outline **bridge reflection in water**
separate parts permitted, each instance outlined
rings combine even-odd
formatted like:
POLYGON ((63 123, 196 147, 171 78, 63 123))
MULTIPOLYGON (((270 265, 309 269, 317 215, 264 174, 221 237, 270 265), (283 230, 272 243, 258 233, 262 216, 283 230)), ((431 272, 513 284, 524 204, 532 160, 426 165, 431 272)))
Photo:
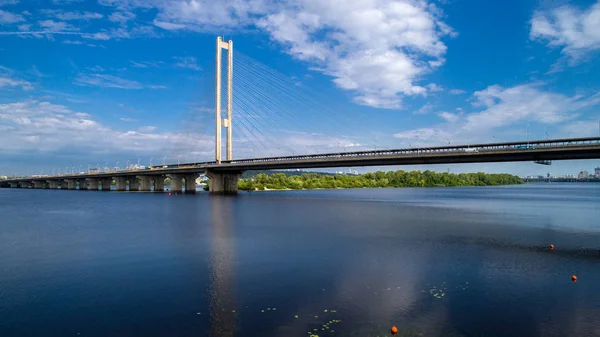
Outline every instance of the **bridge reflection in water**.
POLYGON ((234 291, 234 286, 235 272, 234 267, 235 243, 231 218, 231 211, 232 199, 225 197, 210 198, 211 208, 211 247, 209 273, 210 278, 208 291, 210 316, 211 320, 211 336, 233 336, 236 324, 236 303, 234 291))

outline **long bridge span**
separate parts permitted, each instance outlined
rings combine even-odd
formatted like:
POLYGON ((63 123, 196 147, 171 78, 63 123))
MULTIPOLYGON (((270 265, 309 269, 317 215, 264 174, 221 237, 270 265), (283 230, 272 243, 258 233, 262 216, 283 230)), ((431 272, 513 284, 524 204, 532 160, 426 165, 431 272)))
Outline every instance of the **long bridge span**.
POLYGON ((224 42, 219 36, 216 41, 215 114, 215 160, 207 162, 196 162, 173 165, 164 165, 141 170, 118 170, 92 173, 21 177, 0 181, 0 187, 21 188, 37 188, 81 190, 110 190, 114 181, 117 191, 164 191, 164 183, 167 176, 171 181, 171 191, 176 192, 182 191, 195 192, 196 188, 195 181, 199 174, 204 174, 210 178, 209 186, 210 192, 223 193, 236 193, 238 189, 238 180, 242 172, 252 170, 379 166, 433 164, 442 164, 531 161, 548 165, 552 160, 600 159, 600 137, 559 139, 519 142, 476 144, 470 145, 408 148, 368 151, 330 153, 242 159, 233 159, 233 128, 233 41, 224 42), (224 49, 227 54, 226 87, 225 96, 222 92, 222 53, 224 49), (225 159, 222 158, 223 147, 222 136, 225 128, 225 159))
POLYGON ((186 163, 153 167, 141 170, 129 170, 37 177, 21 177, 2 181, 2 187, 23 188, 38 188, 82 190, 110 190, 110 186, 115 182, 117 191, 143 191, 164 191, 164 182, 167 177, 171 179, 171 192, 182 192, 184 185, 187 192, 195 192, 196 188, 195 180, 202 173, 210 178, 209 191, 219 193, 236 193, 238 180, 242 172, 249 170, 295 169, 304 168, 355 167, 378 166, 504 162, 536 162, 544 164, 557 160, 600 159, 600 137, 590 137, 517 142, 494 143, 454 146, 426 147, 369 151, 345 152, 289 156, 186 163))

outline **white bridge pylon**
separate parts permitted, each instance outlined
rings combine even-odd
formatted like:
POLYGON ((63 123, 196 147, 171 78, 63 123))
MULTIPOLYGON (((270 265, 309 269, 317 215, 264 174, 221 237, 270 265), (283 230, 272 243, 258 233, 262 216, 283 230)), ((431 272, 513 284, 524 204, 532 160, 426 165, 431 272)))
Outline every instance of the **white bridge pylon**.
POLYGON ((224 126, 227 130, 226 145, 226 156, 227 160, 233 160, 232 145, 232 117, 233 97, 232 93, 233 69, 233 43, 232 39, 227 42, 222 41, 222 37, 218 36, 216 43, 216 127, 215 158, 217 163, 220 164, 222 160, 222 129, 224 126), (226 118, 222 118, 222 109, 221 105, 222 91, 222 63, 221 58, 223 49, 227 50, 227 108, 226 106, 227 114, 226 118))

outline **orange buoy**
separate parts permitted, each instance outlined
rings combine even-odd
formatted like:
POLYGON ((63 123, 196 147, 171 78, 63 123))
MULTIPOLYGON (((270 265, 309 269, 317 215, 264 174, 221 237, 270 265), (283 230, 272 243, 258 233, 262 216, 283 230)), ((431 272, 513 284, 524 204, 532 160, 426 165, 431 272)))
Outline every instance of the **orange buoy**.
POLYGON ((549 250, 554 250, 554 245, 552 244, 550 244, 549 248, 551 249, 549 250))
POLYGON ((573 282, 576 282, 577 280, 577 276, 576 275, 572 275, 571 279, 572 279, 573 282))
POLYGON ((392 326, 391 331, 392 334, 397 334, 398 332, 398 328, 396 326, 392 326))

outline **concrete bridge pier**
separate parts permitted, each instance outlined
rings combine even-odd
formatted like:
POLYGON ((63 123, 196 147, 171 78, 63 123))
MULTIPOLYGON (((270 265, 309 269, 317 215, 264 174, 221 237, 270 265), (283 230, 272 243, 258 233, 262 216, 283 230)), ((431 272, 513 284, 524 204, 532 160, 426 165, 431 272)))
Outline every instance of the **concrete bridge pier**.
POLYGON ((101 181, 101 190, 104 191, 109 191, 111 190, 112 178, 102 178, 101 181))
POLYGON ((165 177, 161 175, 159 176, 154 176, 154 192, 164 192, 165 178, 165 177))
POLYGON ((68 191, 69 190, 75 190, 77 186, 76 187, 77 181, 74 179, 65 179, 64 182, 66 183, 68 191))
POLYGON ((126 177, 115 177, 116 187, 116 191, 122 191, 120 192, 126 191, 126 184, 127 180, 126 177))
POLYGON ((27 181, 24 181, 20 182, 21 189, 22 188, 29 188, 31 187, 31 183, 27 181))
POLYGON ((88 189, 86 180, 85 179, 82 179, 78 180, 78 189, 81 190, 86 190, 88 189))
POLYGON ((11 188, 18 188, 20 187, 18 182, 10 182, 9 184, 11 188))
POLYGON ((147 192, 151 192, 152 180, 153 177, 145 175, 143 176, 137 176, 137 179, 139 179, 140 185, 140 191, 147 192))
POLYGON ((183 190, 183 181, 185 178, 185 193, 196 193, 196 184, 195 180, 198 178, 198 174, 193 173, 191 174, 173 174, 169 175, 171 179, 171 192, 177 193, 181 193, 183 190))
POLYGON ((129 191, 139 191, 139 182, 136 177, 129 177, 129 191))
POLYGON ((223 172, 207 171, 206 175, 209 179, 209 190, 211 193, 226 194, 238 194, 238 181, 242 173, 241 171, 229 172, 223 172))
POLYGON ((88 184, 88 190, 91 190, 98 191, 99 181, 98 179, 92 178, 91 178, 86 179, 86 180, 88 184))
POLYGON ((58 181, 56 180, 47 180, 46 183, 47 188, 50 189, 58 189, 58 181))
POLYGON ((196 181, 197 177, 198 179, 198 174, 189 174, 184 176, 185 182, 185 193, 196 193, 196 187, 197 189, 196 181))
POLYGON ((44 185, 43 187, 43 181, 35 181, 31 182, 33 183, 33 188, 38 189, 43 189, 44 185))
POLYGON ((170 187, 170 192, 177 193, 181 193, 182 191, 182 178, 178 175, 172 174, 168 176, 171 180, 170 187))

